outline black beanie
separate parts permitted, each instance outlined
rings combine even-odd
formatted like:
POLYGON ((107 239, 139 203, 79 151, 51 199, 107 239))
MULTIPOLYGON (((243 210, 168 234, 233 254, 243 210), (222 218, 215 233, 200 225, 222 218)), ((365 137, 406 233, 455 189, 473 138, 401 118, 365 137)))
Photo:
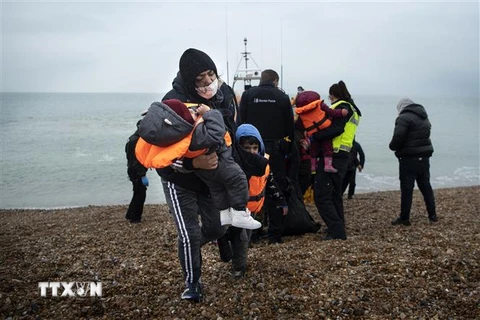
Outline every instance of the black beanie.
POLYGON ((191 88, 195 88, 195 80, 198 75, 203 72, 209 70, 213 70, 218 77, 217 69, 212 59, 205 53, 199 50, 192 48, 188 48, 182 55, 180 59, 179 66, 180 73, 187 87, 191 88))

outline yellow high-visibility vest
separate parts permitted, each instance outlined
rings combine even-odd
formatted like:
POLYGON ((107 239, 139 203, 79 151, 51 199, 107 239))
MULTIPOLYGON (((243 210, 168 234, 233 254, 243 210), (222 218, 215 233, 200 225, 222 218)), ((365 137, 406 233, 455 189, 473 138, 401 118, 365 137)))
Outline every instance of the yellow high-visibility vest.
POLYGON ((353 112, 353 114, 348 121, 345 126, 344 131, 341 135, 338 136, 333 139, 333 149, 334 153, 338 153, 340 150, 350 152, 359 122, 360 118, 354 107, 349 103, 343 100, 339 100, 332 105, 331 108, 334 109, 338 106, 343 103, 347 104, 353 112))

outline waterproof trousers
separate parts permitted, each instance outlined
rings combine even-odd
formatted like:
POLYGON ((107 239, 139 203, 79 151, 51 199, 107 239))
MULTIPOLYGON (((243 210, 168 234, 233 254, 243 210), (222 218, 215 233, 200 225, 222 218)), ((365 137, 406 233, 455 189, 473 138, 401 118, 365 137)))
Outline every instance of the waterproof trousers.
POLYGON ((327 232, 327 237, 335 239, 346 239, 347 237, 346 233, 342 193, 342 184, 348 165, 348 157, 333 157, 333 166, 339 171, 336 173, 329 173, 324 171, 324 160, 322 156, 318 161, 314 184, 314 193, 315 203, 321 217, 328 229, 327 232))
POLYGON ((146 193, 147 187, 142 184, 141 178, 137 178, 139 179, 132 180, 133 190, 133 195, 126 214, 125 218, 131 221, 140 221, 143 213, 144 205, 146 198, 146 193))
POLYGON ((412 203, 413 191, 416 180, 417 185, 423 196, 429 218, 436 215, 436 211, 434 194, 430 182, 430 168, 429 157, 416 157, 414 158, 399 158, 399 174, 401 193, 401 209, 400 218, 403 220, 409 220, 412 203))

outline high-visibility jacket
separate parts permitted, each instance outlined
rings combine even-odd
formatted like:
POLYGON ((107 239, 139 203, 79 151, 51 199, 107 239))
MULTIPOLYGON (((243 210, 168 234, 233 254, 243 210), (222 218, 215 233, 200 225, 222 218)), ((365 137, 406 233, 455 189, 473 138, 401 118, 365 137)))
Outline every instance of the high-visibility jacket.
MULTIPOLYGON (((267 183, 267 179, 270 173, 270 168, 268 164, 267 164, 264 175, 260 176, 251 176, 249 180, 249 199, 247 204, 247 208, 253 213, 257 213, 260 212, 263 206, 265 198, 265 192, 267 183)), ((265 156, 268 158, 268 155, 265 156)))
POLYGON ((334 109, 340 105, 344 103, 348 105, 348 107, 354 112, 350 118, 347 122, 344 128, 344 132, 340 135, 334 138, 332 142, 333 148, 334 153, 338 153, 339 151, 343 151, 350 152, 360 118, 354 107, 349 103, 343 100, 339 100, 332 105, 331 108, 334 109))
MULTIPOLYGON (((164 168, 172 164, 175 160, 183 157, 194 158, 206 152, 208 149, 194 150, 196 151, 189 150, 189 148, 195 127, 188 135, 179 141, 168 146, 162 147, 148 143, 143 138, 139 138, 135 150, 135 154, 139 162, 147 168, 156 168, 154 169, 164 168)), ((225 137, 225 142, 227 146, 230 146, 232 140, 227 130, 225 137)), ((195 125, 196 126, 201 121, 197 121, 195 125)))
POLYGON ((326 128, 331 125, 331 121, 328 116, 320 107, 321 103, 323 103, 323 100, 316 100, 302 107, 297 107, 294 112, 299 115, 306 132, 309 137, 314 133, 318 131, 326 128))

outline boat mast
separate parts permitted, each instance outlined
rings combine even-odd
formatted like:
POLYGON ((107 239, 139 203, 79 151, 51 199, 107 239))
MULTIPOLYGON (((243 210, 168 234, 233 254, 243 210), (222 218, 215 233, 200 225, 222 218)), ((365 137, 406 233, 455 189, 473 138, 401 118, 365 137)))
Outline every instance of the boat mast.
POLYGON ((245 52, 241 52, 242 56, 234 76, 234 80, 232 88, 234 88, 236 81, 240 80, 244 81, 244 90, 247 90, 252 87, 251 80, 260 80, 260 74, 261 70, 251 55, 251 52, 248 52, 247 47, 247 39, 245 36, 244 41, 245 52), (255 64, 256 68, 250 68, 249 70, 248 63, 249 59, 255 64), (245 61, 245 69, 243 70, 239 69, 240 66, 243 60, 245 61))

